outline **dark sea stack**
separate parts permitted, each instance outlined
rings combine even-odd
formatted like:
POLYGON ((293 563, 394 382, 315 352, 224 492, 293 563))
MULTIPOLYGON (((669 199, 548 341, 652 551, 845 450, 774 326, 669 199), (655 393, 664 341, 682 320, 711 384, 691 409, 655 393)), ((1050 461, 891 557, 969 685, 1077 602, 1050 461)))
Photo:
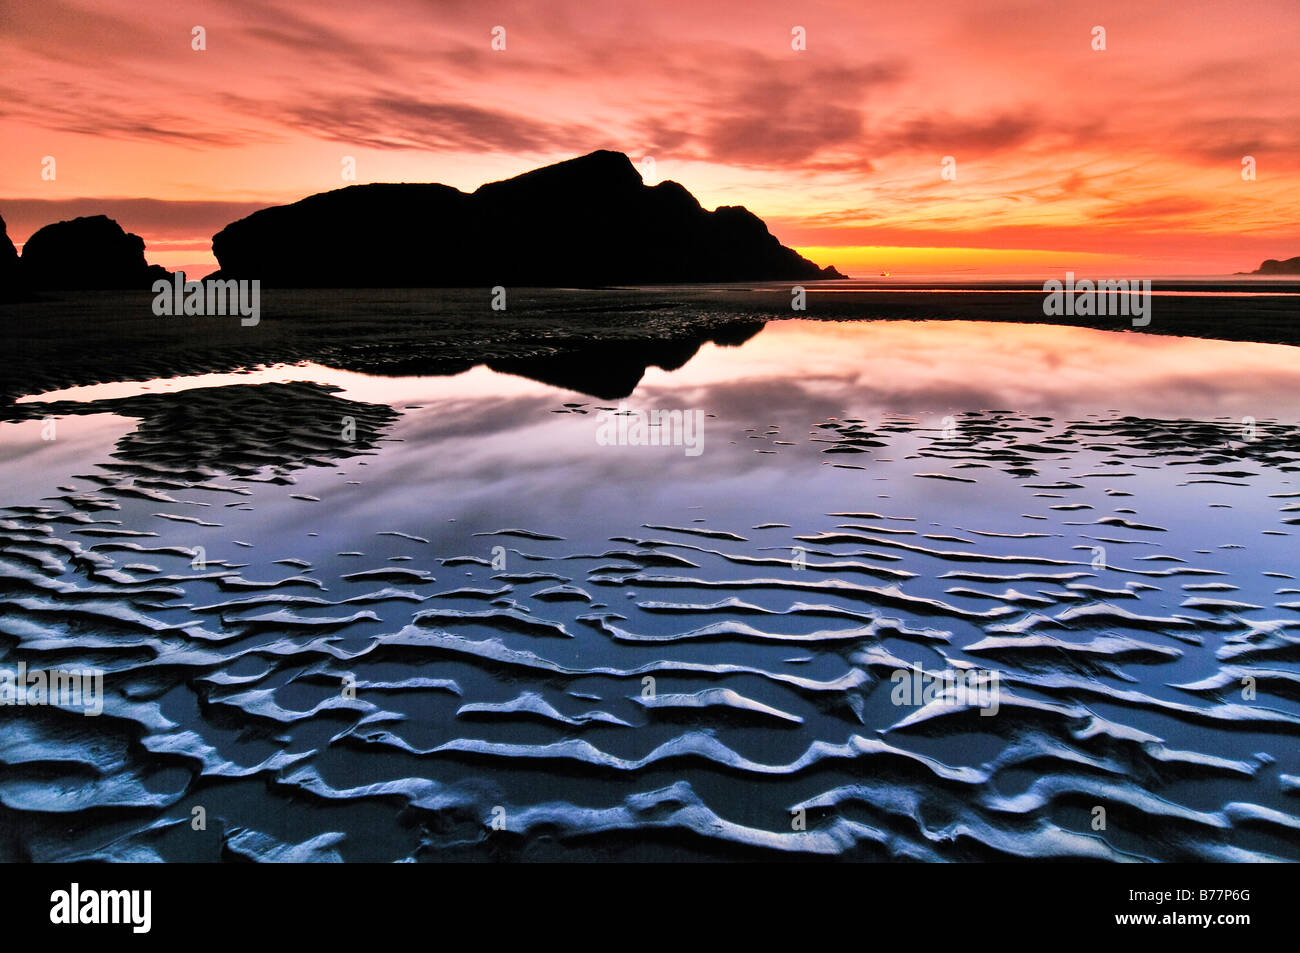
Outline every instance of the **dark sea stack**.
POLYGON ((222 278, 260 279, 267 285, 283 287, 587 286, 665 283, 843 278, 832 268, 822 269, 781 244, 754 214, 735 206, 706 212, 685 188, 671 181, 648 187, 626 154, 603 150, 481 187, 471 194, 437 184, 370 184, 314 195, 290 205, 264 209, 227 226, 212 239, 222 278))
POLYGON ((13 244, 7 233, 7 227, 2 217, 0 217, 0 299, 15 294, 20 286, 20 260, 13 244))
POLYGON ((1263 262, 1260 268, 1251 274, 1272 275, 1300 275, 1300 256, 1284 260, 1269 259, 1263 262))
POLYGON ((24 280, 34 289, 49 290, 120 289, 149 289, 153 282, 170 274, 162 267, 149 265, 144 258, 144 241, 140 236, 125 232, 117 222, 103 215, 58 222, 41 228, 25 244, 21 261, 24 280))

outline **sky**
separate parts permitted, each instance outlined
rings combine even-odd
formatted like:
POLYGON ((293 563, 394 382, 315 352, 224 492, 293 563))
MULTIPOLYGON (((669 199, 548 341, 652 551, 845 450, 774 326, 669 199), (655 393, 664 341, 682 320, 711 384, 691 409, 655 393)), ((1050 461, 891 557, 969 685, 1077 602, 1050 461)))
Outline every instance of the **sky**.
POLYGON ((380 0, 311 1, 0 0, 0 213, 17 245, 43 224, 81 214, 108 214, 145 239, 149 261, 199 275, 215 267, 209 239, 225 224, 259 208, 357 182, 443 182, 465 190, 602 147, 628 153, 649 183, 676 179, 707 207, 745 205, 784 243, 854 276, 1059 274, 1066 270, 1108 276, 1232 273, 1300 254, 1300 4, 1295 0, 1142 0, 1010 3, 951 0, 812 2, 380 0), (496 27, 504 28, 504 49, 492 48, 496 27), (355 179, 344 179, 346 157, 354 159, 355 179))

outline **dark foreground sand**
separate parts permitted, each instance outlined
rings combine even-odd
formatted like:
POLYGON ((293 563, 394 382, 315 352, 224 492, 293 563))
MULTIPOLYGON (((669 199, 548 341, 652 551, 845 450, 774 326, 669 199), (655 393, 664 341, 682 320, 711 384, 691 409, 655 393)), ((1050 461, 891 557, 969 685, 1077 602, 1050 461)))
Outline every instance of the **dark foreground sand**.
POLYGON ((42 295, 29 301, 0 305, 5 344, 0 364, 0 402, 6 416, 23 415, 11 402, 21 396, 75 385, 230 370, 280 362, 312 361, 361 372, 390 375, 457 373, 477 364, 562 361, 566 375, 587 366, 617 375, 621 364, 680 366, 703 340, 744 340, 764 321, 786 318, 927 320, 948 319, 1066 324, 1111 330, 1285 344, 1300 344, 1300 295, 1288 293, 1297 283, 1270 282, 1163 285, 1189 294, 1155 297, 1149 326, 1135 330, 1127 317, 1044 318, 1041 291, 1028 286, 988 284, 978 290, 839 291, 834 283, 810 284, 806 312, 791 311, 789 288, 738 286, 595 290, 510 289, 507 311, 492 311, 488 289, 316 290, 263 290, 259 324, 244 328, 237 317, 156 317, 150 292, 88 292, 42 295), (1236 290, 1253 292, 1247 296, 1221 297, 1210 293, 1236 290))

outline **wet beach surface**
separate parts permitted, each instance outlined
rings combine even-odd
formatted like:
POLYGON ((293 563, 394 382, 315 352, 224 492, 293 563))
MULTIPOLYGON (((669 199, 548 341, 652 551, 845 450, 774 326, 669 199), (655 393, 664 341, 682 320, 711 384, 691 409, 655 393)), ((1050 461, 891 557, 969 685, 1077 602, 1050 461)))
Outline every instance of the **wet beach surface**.
POLYGON ((1300 370, 1289 347, 1058 327, 962 322, 756 322, 748 306, 683 309, 674 297, 621 324, 608 322, 609 299, 548 346, 545 320, 476 340, 468 323, 421 351, 401 343, 408 314, 395 304, 375 342, 331 325, 312 347, 284 331, 279 346, 194 343, 190 356, 138 343, 138 375, 122 364, 18 367, 6 382, 16 397, 0 427, 0 667, 104 669, 104 714, 8 706, 0 749, 0 855, 7 859, 636 859, 755 857, 968 860, 1044 857, 1128 860, 1300 860, 1300 611, 1295 532, 1300 523, 1300 370), (701 446, 604 446, 596 435, 610 411, 658 408, 700 413, 701 446), (947 697, 895 701, 896 673, 932 678, 964 669, 998 674, 996 713, 947 697), (599 328, 597 347, 577 345, 584 320, 599 328), (432 368, 439 346, 456 358, 432 368))
MULTIPOLYGON (((0 386, 0 413, 13 413, 6 405, 23 395, 100 382, 152 379, 308 361, 365 373, 396 376, 457 374, 486 362, 568 360, 577 363, 589 384, 595 368, 614 367, 621 396, 631 392, 627 376, 648 366, 679 367, 704 341, 742 341, 766 321, 794 318, 837 320, 969 320, 1044 325, 1042 283, 960 281, 926 284, 901 280, 808 282, 805 311, 793 312, 791 284, 776 284, 587 289, 508 289, 506 311, 493 311, 490 289, 262 289, 260 322, 245 328, 237 317, 154 316, 151 293, 97 292, 41 294, 28 301, 0 303, 0 325, 6 337, 0 386)), ((1241 278, 1206 282, 1155 280, 1151 320, 1139 333, 1300 345, 1300 280, 1241 278)), ((1124 316, 1053 318, 1055 325, 1138 332, 1124 316)))

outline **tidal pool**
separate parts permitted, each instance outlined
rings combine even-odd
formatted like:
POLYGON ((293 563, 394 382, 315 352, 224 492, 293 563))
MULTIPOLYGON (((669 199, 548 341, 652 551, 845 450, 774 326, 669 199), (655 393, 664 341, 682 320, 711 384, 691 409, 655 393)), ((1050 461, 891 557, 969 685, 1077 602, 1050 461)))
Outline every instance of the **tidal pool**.
POLYGON ((1300 860, 1300 656, 1296 529, 1300 522, 1300 366, 1288 347, 1013 324, 776 321, 657 366, 608 367, 606 355, 483 366, 449 377, 374 377, 312 364, 28 394, 32 419, 0 424, 0 669, 104 671, 103 714, 89 718, 70 705, 0 705, 0 849, 6 859, 638 859, 819 855, 858 859, 1300 860), (655 410, 698 422, 697 446, 612 442, 602 425, 655 410), (996 701, 952 687, 966 678, 996 679, 996 701))

